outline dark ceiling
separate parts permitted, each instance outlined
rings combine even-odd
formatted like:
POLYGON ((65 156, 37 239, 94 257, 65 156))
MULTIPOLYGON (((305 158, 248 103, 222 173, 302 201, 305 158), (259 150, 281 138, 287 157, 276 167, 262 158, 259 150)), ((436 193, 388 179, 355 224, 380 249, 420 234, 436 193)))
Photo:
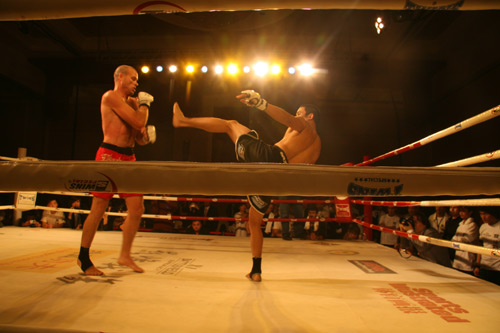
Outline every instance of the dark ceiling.
MULTIPOLYGON (((268 96, 279 104, 289 96, 311 95, 322 108, 328 110, 344 110, 345 126, 337 126, 339 114, 330 114, 330 137, 326 138, 336 146, 328 147, 333 157, 327 157, 321 162, 337 164, 351 160, 357 161, 362 154, 376 155, 409 143, 498 104, 499 90, 497 80, 500 70, 500 11, 364 10, 273 10, 258 11, 187 13, 81 18, 35 21, 0 22, 2 64, 0 70, 4 91, 18 86, 38 96, 57 96, 65 87, 51 88, 55 81, 70 86, 75 83, 69 78, 76 67, 80 69, 79 82, 93 83, 101 90, 110 85, 110 74, 113 68, 123 63, 136 66, 175 63, 182 64, 187 61, 209 64, 231 60, 240 63, 271 59, 280 60, 285 64, 295 64, 311 59, 316 66, 328 72, 306 88, 284 76, 279 86, 266 87, 268 96), (346 129, 353 126, 366 133, 371 126, 377 128, 375 115, 366 116, 370 112, 379 113, 382 124, 399 112, 398 118, 391 125, 396 133, 377 143, 369 136, 363 137, 364 143, 352 143, 356 158, 339 149, 346 144, 341 137, 352 134, 346 129), (386 26, 379 36, 374 25, 378 16, 382 17, 386 26), (365 124, 358 123, 360 109, 365 111, 365 124)), ((169 118, 152 115, 153 120, 170 132, 169 118)), ((171 159, 176 148, 169 148, 167 155, 152 155, 151 159, 171 159)), ((153 93, 158 94, 150 79, 143 76, 142 80, 153 93)), ((244 82, 223 91, 231 96, 244 82)), ((431 154, 428 164, 445 162, 431 154)), ((171 107, 170 99, 164 101, 166 109, 171 107)), ((98 102, 100 95, 89 95, 98 102)), ((472 154, 465 151, 461 157, 472 154)), ((73 142, 73 151, 78 144, 73 142)))
POLYGON ((496 11, 414 11, 321 10, 280 10, 276 11, 259 11, 167 14, 84 18, 38 21, 0 22, 0 29, 4 42, 21 51, 28 59, 59 58, 79 58, 97 60, 107 59, 114 62, 125 61, 133 62, 175 60, 194 58, 206 61, 228 57, 239 59, 270 56, 283 58, 295 61, 304 57, 314 57, 320 65, 327 66, 336 61, 357 61, 361 60, 410 62, 414 61, 431 62, 444 61, 453 54, 461 43, 475 38, 479 35, 491 37, 494 45, 498 32, 497 24, 500 14, 496 11), (374 23, 377 16, 383 16, 386 27, 380 36, 376 34, 374 23))

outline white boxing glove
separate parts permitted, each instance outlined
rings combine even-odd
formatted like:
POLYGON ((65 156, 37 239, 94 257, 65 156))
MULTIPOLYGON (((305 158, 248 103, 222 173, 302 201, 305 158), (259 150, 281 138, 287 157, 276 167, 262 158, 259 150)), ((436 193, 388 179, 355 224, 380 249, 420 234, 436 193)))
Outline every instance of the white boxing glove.
POLYGON ((255 90, 245 90, 241 92, 241 93, 246 95, 247 97, 243 99, 242 98, 242 102, 249 106, 256 108, 262 111, 266 110, 268 104, 266 100, 261 97, 259 93, 254 91, 255 90))
POLYGON ((156 130, 154 125, 149 125, 146 127, 146 131, 148 136, 148 143, 153 144, 155 143, 156 139, 156 130))
POLYGON ((139 105, 145 105, 149 107, 150 107, 150 104, 154 101, 154 97, 151 95, 145 92, 139 92, 138 95, 138 101, 139 105))

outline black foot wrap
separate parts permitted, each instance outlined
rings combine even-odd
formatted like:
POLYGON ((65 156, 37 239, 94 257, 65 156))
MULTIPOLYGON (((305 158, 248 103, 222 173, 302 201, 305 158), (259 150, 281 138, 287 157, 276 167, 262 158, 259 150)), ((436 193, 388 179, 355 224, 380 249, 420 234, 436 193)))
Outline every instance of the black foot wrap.
POLYGON ((85 273, 86 270, 91 267, 94 266, 89 257, 89 248, 80 247, 80 252, 78 258, 81 264, 81 268, 84 273, 85 273))
POLYGON ((253 258, 253 264, 252 269, 250 273, 250 277, 252 277, 252 275, 257 273, 260 274, 262 273, 261 268, 261 264, 262 258, 254 257, 253 258))

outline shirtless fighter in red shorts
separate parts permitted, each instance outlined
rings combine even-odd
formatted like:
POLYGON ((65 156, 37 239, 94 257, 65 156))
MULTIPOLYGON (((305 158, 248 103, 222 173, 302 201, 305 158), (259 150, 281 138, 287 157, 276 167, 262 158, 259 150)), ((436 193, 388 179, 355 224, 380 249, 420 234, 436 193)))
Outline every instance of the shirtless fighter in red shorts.
MULTIPOLYGON (((138 73, 132 66, 122 65, 115 70, 114 77, 114 89, 106 92, 102 97, 101 104, 101 114, 104 139, 96 155, 96 161, 135 161, 134 148, 135 143, 142 145, 155 142, 156 134, 154 126, 147 125, 150 104, 154 100, 153 96, 143 92, 139 92, 138 97, 132 97, 138 85, 138 73)), ((78 263, 85 275, 103 275, 103 272, 96 268, 91 261, 89 255, 89 250, 99 224, 114 193, 93 193, 93 199, 90 213, 84 223, 80 251, 78 258, 78 263)), ((123 237, 122 246, 118 263, 129 267, 136 272, 145 272, 133 260, 131 256, 131 247, 144 210, 142 194, 130 194, 120 193, 120 197, 124 199, 127 206, 128 214, 125 221, 122 225, 123 237)))

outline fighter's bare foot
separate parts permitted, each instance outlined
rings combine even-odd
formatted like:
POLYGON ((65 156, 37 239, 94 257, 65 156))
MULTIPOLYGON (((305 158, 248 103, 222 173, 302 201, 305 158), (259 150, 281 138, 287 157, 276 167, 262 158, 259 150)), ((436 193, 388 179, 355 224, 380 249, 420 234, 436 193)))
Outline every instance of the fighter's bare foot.
POLYGON ((131 258, 123 257, 125 258, 120 257, 117 262, 121 265, 126 266, 130 268, 134 271, 139 273, 143 273, 144 271, 144 269, 140 268, 131 258))
POLYGON ((100 276, 105 274, 93 265, 89 267, 84 270, 82 267, 82 263, 80 260, 76 260, 78 265, 82 270, 85 275, 96 276, 100 276))
POLYGON ((173 106, 173 116, 172 123, 174 127, 178 127, 182 126, 182 123, 185 118, 185 117, 179 106, 177 102, 175 102, 173 106))
POLYGON ((250 273, 245 276, 250 280, 254 282, 261 282, 262 280, 261 274, 259 273, 250 273))

